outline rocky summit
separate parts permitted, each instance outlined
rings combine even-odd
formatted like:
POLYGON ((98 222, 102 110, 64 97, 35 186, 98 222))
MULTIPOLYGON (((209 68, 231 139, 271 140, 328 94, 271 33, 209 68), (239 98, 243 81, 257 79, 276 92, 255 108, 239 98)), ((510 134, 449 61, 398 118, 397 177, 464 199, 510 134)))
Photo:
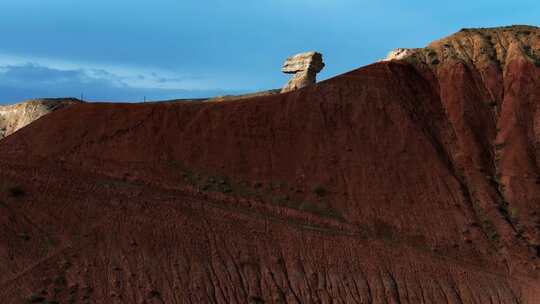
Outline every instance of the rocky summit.
POLYGON ((389 52, 386 58, 380 61, 402 60, 412 55, 416 49, 401 48, 397 48, 389 52))
POLYGON ((324 67, 325 65, 321 54, 317 52, 305 52, 287 58, 282 67, 282 72, 288 74, 294 74, 292 78, 288 82, 281 91, 283 93, 302 88, 316 83, 316 74, 320 72, 324 67))
POLYGON ((478 69, 482 72, 491 68, 499 70, 504 70, 506 66, 515 60, 526 60, 540 67, 540 27, 525 25, 508 26, 491 28, 465 28, 454 34, 431 43, 423 48, 414 48, 410 49, 400 48, 391 51, 385 60, 405 60, 418 66, 430 67, 437 71, 437 66, 445 66, 446 64, 463 63, 472 68, 478 69))

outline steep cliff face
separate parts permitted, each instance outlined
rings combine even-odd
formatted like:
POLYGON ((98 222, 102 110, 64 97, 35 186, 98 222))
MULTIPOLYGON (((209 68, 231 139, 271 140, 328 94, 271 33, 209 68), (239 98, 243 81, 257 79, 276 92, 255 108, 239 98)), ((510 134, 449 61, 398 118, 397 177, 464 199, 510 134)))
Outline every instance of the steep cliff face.
MULTIPOLYGON (((539 27, 523 26, 504 27, 485 29, 464 29, 453 35, 432 43, 427 48, 410 50, 407 55, 401 58, 417 67, 428 78, 434 78, 433 82, 438 89, 441 101, 458 140, 456 148, 467 153, 454 162, 463 174, 464 183, 473 184, 486 179, 497 188, 497 197, 499 208, 515 234, 528 243, 535 251, 540 251, 540 224, 538 214, 540 206, 540 177, 539 173, 540 151, 540 51, 540 31, 539 27)), ((477 191, 476 196, 488 195, 477 191)))
POLYGON ((51 112, 79 102, 77 99, 37 99, 27 101, 12 105, 0 106, 0 139, 10 135, 20 129, 41 117, 51 112))
MULTIPOLYGON (((540 230, 537 156, 539 69, 526 53, 514 57, 505 43, 506 59, 483 66, 480 60, 467 61, 462 55, 425 60, 429 50, 419 49, 397 61, 380 62, 296 91, 233 101, 139 104, 79 104, 48 115, 0 142, 0 228, 0 265, 7 265, 0 275, 0 299, 9 304, 31 299, 107 303, 505 303, 537 303, 540 296, 538 235, 540 230)), ((455 54, 472 54, 475 48, 456 47, 470 42, 470 30, 444 39, 456 44, 455 54)), ((506 38, 506 28, 474 31, 506 38)), ((532 38, 521 47, 537 43, 532 38)), ((536 28, 530 28, 530 35, 538 35, 536 28)))

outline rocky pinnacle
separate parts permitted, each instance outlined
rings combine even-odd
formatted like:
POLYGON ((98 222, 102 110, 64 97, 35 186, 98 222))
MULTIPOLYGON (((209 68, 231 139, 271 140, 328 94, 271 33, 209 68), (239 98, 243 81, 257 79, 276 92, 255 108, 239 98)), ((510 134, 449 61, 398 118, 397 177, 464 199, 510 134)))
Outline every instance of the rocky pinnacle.
POLYGON ((305 52, 289 57, 284 63, 282 69, 282 73, 293 74, 293 76, 283 88, 282 93, 291 91, 311 85, 316 83, 316 74, 320 72, 324 67, 325 65, 321 54, 317 52, 305 52))

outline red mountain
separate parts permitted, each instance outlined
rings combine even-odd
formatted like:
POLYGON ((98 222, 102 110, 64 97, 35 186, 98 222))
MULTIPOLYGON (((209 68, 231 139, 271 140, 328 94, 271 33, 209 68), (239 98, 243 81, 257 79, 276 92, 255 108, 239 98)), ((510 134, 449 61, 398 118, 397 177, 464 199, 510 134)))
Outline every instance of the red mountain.
POLYGON ((265 303, 540 303, 540 28, 524 26, 464 30, 421 49, 408 50, 400 59, 376 63, 297 91, 230 101, 129 104, 79 104, 51 113, 0 142, 0 298, 2 303, 265 303))

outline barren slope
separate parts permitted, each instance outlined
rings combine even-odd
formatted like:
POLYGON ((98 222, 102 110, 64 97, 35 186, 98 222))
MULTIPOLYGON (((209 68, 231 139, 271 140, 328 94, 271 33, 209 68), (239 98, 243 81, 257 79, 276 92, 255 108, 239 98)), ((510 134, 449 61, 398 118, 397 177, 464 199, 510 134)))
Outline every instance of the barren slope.
POLYGON ((462 168, 466 182, 474 184, 488 176, 488 180, 496 186, 498 192, 499 208, 521 237, 540 252, 540 228, 538 218, 540 199, 540 179, 538 167, 540 160, 540 113, 539 109, 540 93, 540 31, 539 27, 523 26, 512 26, 486 29, 464 29, 456 34, 432 43, 424 49, 417 49, 404 59, 418 67, 429 77, 435 77, 440 90, 440 98, 457 137, 460 149, 468 149, 472 151, 458 160, 457 165, 462 168))
MULTIPOLYGON (((478 60, 442 59, 436 64, 413 60, 377 63, 295 92, 217 103, 81 104, 50 114, 0 142, 0 228, 0 266, 0 299, 7 303, 19 303, 25 299, 71 301, 75 303, 311 303, 536 303, 540 296, 539 263, 538 128, 539 68, 525 56, 507 56, 498 66, 482 68, 478 60)), ((468 41, 458 33, 449 40, 468 41)), ((491 30, 503 35, 504 29, 491 30)))

